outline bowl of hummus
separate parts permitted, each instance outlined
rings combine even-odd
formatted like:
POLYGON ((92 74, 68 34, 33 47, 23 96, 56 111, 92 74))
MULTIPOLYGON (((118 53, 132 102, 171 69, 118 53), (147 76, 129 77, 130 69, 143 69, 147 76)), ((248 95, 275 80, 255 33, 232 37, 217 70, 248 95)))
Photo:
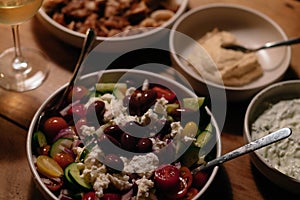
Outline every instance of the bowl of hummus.
POLYGON ((300 85, 300 80, 292 80, 288 81, 283 81, 272 85, 259 92, 251 101, 247 109, 244 121, 244 137, 246 142, 250 142, 258 138, 268 134, 282 127, 287 127, 292 129, 292 135, 288 138, 258 150, 251 154, 251 160, 257 169, 271 181, 283 188, 294 193, 299 194, 300 178, 300 160, 299 153, 300 137, 299 133, 300 127, 299 121, 300 113, 299 107, 300 101, 300 93, 299 89, 300 85))
POLYGON ((175 68, 190 80, 197 91, 202 94, 214 92, 226 91, 227 99, 231 101, 238 101, 248 99, 265 87, 280 80, 283 76, 288 67, 291 57, 291 51, 290 47, 277 48, 259 51, 254 53, 243 53, 239 51, 231 50, 222 47, 231 44, 238 44, 249 47, 257 47, 265 43, 273 41, 286 40, 287 36, 278 24, 262 13, 247 7, 231 4, 224 4, 216 3, 194 8, 183 14, 173 25, 169 42, 172 60, 175 68))

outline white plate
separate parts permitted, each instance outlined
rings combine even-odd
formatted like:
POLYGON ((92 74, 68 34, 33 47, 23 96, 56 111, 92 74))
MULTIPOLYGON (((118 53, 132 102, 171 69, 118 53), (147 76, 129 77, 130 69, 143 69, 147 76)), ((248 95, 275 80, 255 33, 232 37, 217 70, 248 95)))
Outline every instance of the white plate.
MULTIPOLYGON (((243 45, 251 47, 257 47, 268 42, 286 40, 287 36, 280 26, 266 15, 250 8, 231 4, 209 4, 209 5, 198 7, 188 11, 179 18, 175 23, 173 27, 174 32, 171 32, 170 41, 170 47, 171 51, 187 56, 191 50, 192 46, 190 42, 184 43, 178 41, 175 30, 189 36, 194 43, 208 32, 212 31, 215 27, 229 32, 236 36, 237 40, 243 45)), ((212 83, 208 83, 209 86, 219 89, 225 89, 229 100, 243 100, 252 96, 257 92, 268 85, 281 79, 289 66, 291 58, 291 48, 286 46, 287 47, 279 47, 271 49, 258 51, 257 53, 260 64, 261 63, 264 73, 262 77, 246 85, 238 87, 225 86, 212 83)), ((172 55, 172 58, 176 67, 183 72, 184 75, 192 79, 192 81, 196 88, 200 93, 204 93, 208 92, 203 88, 203 79, 197 74, 193 68, 182 62, 182 60, 176 55, 172 55)))

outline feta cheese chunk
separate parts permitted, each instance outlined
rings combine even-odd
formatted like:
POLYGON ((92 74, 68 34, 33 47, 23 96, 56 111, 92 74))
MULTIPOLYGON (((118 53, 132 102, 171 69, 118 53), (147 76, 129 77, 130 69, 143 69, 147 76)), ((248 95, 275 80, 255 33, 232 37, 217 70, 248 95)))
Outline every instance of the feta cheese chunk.
POLYGON ((130 160, 124 157, 121 157, 121 158, 124 163, 124 172, 127 173, 135 173, 140 174, 138 175, 142 177, 145 176, 148 178, 151 177, 151 176, 154 171, 159 165, 159 160, 157 156, 153 153, 147 153, 149 154, 141 155, 136 155, 130 160))
POLYGON ((150 189, 154 187, 154 183, 153 181, 149 179, 144 176, 142 178, 137 180, 135 183, 137 184, 138 188, 137 194, 136 197, 137 200, 144 200, 149 199, 150 194, 149 191, 150 189))

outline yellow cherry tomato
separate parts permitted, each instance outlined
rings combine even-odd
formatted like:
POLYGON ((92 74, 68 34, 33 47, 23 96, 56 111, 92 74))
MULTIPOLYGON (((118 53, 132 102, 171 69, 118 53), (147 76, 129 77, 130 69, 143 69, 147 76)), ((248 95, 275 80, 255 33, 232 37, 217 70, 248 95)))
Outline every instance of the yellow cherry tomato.
POLYGON ((192 137, 192 138, 196 136, 198 132, 198 126, 195 122, 191 121, 187 123, 183 129, 182 135, 183 134, 185 136, 187 136, 192 137))
POLYGON ((37 157, 37 168, 38 172, 39 172, 44 175, 48 177, 52 177, 54 178, 63 176, 64 173, 63 170, 57 162, 53 159, 48 156, 42 155, 41 155, 37 157))

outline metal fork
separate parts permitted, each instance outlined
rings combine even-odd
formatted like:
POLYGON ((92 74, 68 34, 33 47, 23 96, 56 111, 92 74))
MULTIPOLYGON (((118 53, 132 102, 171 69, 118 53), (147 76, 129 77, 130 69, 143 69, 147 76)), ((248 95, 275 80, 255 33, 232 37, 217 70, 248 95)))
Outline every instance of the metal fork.
POLYGON ((282 46, 295 44, 300 43, 300 37, 296 38, 295 38, 284 41, 274 42, 269 42, 260 47, 256 48, 248 48, 240 45, 230 44, 226 45, 222 45, 223 48, 228 49, 234 50, 236 51, 240 51, 244 53, 246 53, 255 52, 260 50, 265 49, 276 47, 282 46))

